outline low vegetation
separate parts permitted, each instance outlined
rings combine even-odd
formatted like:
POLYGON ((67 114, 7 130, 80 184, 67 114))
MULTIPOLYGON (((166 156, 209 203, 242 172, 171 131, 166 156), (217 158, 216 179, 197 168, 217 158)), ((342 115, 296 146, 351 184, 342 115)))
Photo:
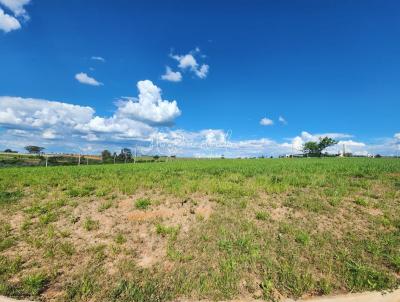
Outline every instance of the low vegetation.
POLYGON ((400 165, 399 159, 337 158, 307 158, 301 159, 208 160, 181 160, 143 165, 127 164, 80 166, 12 168, 0 169, 0 294, 13 297, 52 301, 166 301, 180 298, 222 300, 244 297, 274 301, 282 297, 300 297, 348 292, 394 289, 400 285, 400 165))

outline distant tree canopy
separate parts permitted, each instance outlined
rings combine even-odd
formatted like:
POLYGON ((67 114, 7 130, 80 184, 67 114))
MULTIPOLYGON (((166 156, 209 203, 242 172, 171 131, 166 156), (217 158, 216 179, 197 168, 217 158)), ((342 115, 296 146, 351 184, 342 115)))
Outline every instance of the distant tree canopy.
POLYGON ((338 143, 337 141, 333 139, 328 137, 323 137, 325 138, 320 138, 318 142, 310 141, 311 142, 306 142, 303 146, 303 152, 308 155, 313 156, 321 156, 323 151, 327 148, 334 145, 338 143))
POLYGON ((6 153, 19 153, 16 151, 12 151, 14 150, 8 148, 3 151, 6 153))
POLYGON ((101 153, 102 160, 104 161, 108 160, 112 158, 111 152, 108 150, 103 150, 101 153))
POLYGON ((46 148, 42 147, 36 146, 29 145, 31 146, 26 146, 25 149, 26 151, 27 149, 28 153, 33 154, 39 154, 46 148))
POLYGON ((115 151, 112 155, 111 152, 108 150, 103 150, 101 154, 101 155, 103 162, 108 162, 112 161, 117 162, 126 162, 131 160, 132 158, 132 153, 131 149, 127 148, 123 148, 119 154, 117 156, 117 153, 115 151))
POLYGON ((131 149, 127 148, 123 148, 120 153, 119 156, 122 161, 122 159, 126 159, 130 160, 132 157, 132 153, 131 149))
POLYGON ((117 162, 126 162, 131 160, 132 158, 132 153, 131 149, 127 148, 123 148, 118 155, 116 154, 118 153, 114 152, 113 157, 116 161, 117 162))

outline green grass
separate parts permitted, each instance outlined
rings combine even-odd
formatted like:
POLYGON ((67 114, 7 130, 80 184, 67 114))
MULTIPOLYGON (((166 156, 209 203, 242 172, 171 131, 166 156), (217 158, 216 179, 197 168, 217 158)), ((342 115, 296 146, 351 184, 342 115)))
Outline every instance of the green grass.
POLYGON ((100 224, 99 221, 93 219, 89 217, 87 217, 84 222, 84 228, 86 231, 90 231, 97 230, 100 228, 100 224))
POLYGON ((164 237, 169 236, 176 237, 179 231, 179 228, 170 226, 165 226, 161 224, 157 223, 159 224, 156 224, 156 233, 164 237))
POLYGON ((357 205, 364 206, 364 207, 369 205, 368 204, 368 203, 365 198, 359 197, 354 200, 354 201, 357 205))
POLYGON ((179 160, 161 163, 15 168, 0 169, 0 294, 21 298, 34 297, 45 300, 44 290, 60 291, 61 301, 166 301, 186 297, 194 299, 225 300, 245 296, 275 301, 280 295, 297 299, 303 296, 392 289, 400 286, 400 181, 400 159, 337 158, 307 159, 201 160, 179 160), (140 262, 148 256, 156 262, 152 265, 141 267, 140 262), (203 215, 200 210, 209 204, 211 215, 203 215), (129 219, 129 213, 134 213, 139 220, 129 219))
POLYGON ((151 203, 151 200, 148 198, 141 198, 135 201, 135 207, 138 209, 145 210, 150 207, 151 203))
POLYGON ((12 203, 17 202, 20 198, 21 200, 23 193, 22 195, 21 191, 0 191, 0 207, 12 203))
POLYGON ((256 212, 256 216, 255 214, 256 219, 261 220, 268 220, 268 219, 270 216, 267 212, 263 211, 260 211, 256 212))
POLYGON ((119 233, 119 235, 118 233, 114 240, 117 244, 123 244, 127 241, 123 234, 119 233))
POLYGON ((108 200, 104 202, 99 206, 98 210, 99 212, 103 212, 112 207, 113 203, 111 200, 108 200))
POLYGON ((24 278, 22 282, 25 292, 32 296, 36 296, 37 295, 43 291, 48 281, 48 279, 44 274, 40 273, 36 273, 36 274, 29 275, 24 278))

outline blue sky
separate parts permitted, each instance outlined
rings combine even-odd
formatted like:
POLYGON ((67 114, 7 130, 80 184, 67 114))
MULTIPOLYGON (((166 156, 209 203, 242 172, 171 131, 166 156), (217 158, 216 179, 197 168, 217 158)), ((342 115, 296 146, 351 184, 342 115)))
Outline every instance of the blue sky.
POLYGON ((106 147, 117 150, 123 146, 150 146, 156 140, 160 150, 150 151, 194 155, 226 153, 230 156, 290 153, 294 145, 297 150, 305 141, 318 139, 320 135, 331 134, 355 152, 394 154, 398 149, 400 96, 400 3, 396 1, 144 1, 102 1, 0 0, 0 127, 1 131, 0 148, 10 147, 21 150, 25 144, 42 144, 50 151, 97 152, 106 147), (64 112, 63 103, 81 106, 64 112), (69 115, 79 115, 82 108, 82 117, 67 123, 69 115), (142 101, 138 100, 138 83, 142 83, 142 101), (49 123, 49 117, 59 117, 49 123), (166 75, 167 65, 172 74, 166 75), (88 105, 92 112, 84 111, 88 105))

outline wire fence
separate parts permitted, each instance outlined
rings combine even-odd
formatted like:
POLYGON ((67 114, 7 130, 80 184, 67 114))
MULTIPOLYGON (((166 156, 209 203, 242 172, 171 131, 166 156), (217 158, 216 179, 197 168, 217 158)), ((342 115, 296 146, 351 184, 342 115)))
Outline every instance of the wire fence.
POLYGON ((27 154, 7 153, 0 153, 0 167, 13 167, 36 166, 50 167, 51 166, 63 166, 86 165, 113 164, 143 163, 160 162, 171 160, 171 158, 155 156, 120 158, 122 157, 114 157, 103 159, 99 156, 87 155, 50 155, 46 154, 36 155, 27 154))

